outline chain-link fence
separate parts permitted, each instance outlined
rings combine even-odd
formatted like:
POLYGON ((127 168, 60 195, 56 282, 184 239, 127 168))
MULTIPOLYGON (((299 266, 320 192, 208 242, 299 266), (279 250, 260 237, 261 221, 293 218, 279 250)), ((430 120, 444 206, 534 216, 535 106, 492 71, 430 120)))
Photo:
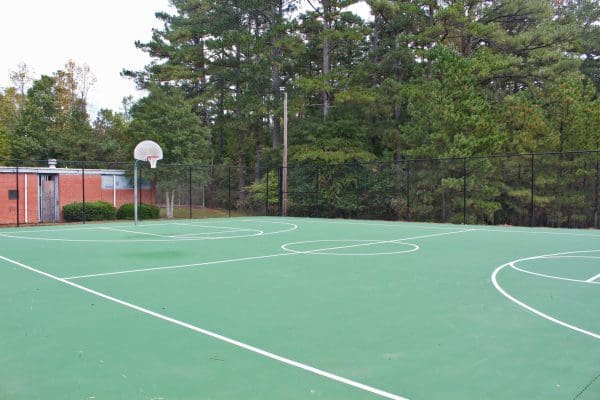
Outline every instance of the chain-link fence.
MULTIPOLYGON (((144 204, 141 218, 198 218, 246 215, 280 215, 335 218, 378 219, 454 223, 588 228, 600 226, 599 189, 599 151, 509 155, 480 157, 435 159, 405 159, 395 162, 328 164, 297 164, 282 168, 249 168, 232 165, 183 165, 159 163, 157 169, 150 169, 148 163, 139 163, 138 202, 144 204), (287 174, 287 189, 282 186, 283 174, 287 174)), ((77 221, 82 223, 108 218, 113 211, 115 218, 133 219, 133 163, 56 161, 30 161, 0 160, 0 225, 13 225, 77 221)))
POLYGON ((288 216, 309 216, 480 224, 587 228, 600 226, 599 190, 599 151, 527 154, 478 157, 435 159, 406 159, 396 162, 359 163, 310 165, 292 165, 288 167, 288 216))

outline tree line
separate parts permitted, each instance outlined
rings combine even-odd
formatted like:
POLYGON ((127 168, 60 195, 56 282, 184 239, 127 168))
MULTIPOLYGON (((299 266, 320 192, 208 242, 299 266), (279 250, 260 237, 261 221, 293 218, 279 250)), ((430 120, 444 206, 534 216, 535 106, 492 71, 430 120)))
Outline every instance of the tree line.
POLYGON ((162 24, 149 41, 135 43, 155 60, 140 71, 123 71, 149 94, 120 112, 102 109, 92 122, 87 112, 82 70, 71 63, 53 75, 35 79, 28 89, 16 72, 13 86, 0 92, 0 158, 43 158, 130 160, 131 148, 141 139, 154 139, 165 149, 165 162, 182 163, 196 162, 230 166, 236 171, 235 182, 242 202, 252 185, 260 185, 268 172, 281 163, 283 92, 289 97, 289 150, 291 163, 343 163, 385 161, 402 162, 411 158, 465 157, 490 154, 600 149, 600 2, 596 0, 437 0, 367 0, 372 15, 366 20, 348 9, 356 0, 171 0, 171 10, 155 14, 162 24))

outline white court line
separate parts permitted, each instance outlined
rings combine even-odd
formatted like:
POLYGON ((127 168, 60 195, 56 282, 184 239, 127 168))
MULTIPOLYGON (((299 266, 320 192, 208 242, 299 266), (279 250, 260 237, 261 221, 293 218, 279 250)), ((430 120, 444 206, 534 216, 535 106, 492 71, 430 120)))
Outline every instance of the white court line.
MULTIPOLYGON (((416 239, 426 238, 440 236, 448 235, 473 231, 473 229, 468 229, 464 230, 435 234, 427 235, 398 239, 379 241, 370 241, 367 243, 363 243, 352 245, 332 247, 322 249, 318 249, 303 251, 292 250, 287 248, 289 245, 316 242, 318 241, 308 241, 289 243, 282 245, 281 248, 287 251, 293 252, 294 253, 323 255, 320 253, 326 251, 351 248, 360 247, 383 244, 396 243, 416 239)), ((348 239, 348 241, 353 241, 352 239, 348 239)), ((419 248, 417 245, 417 249, 419 248)))
MULTIPOLYGON (((132 223, 109 223, 111 226, 106 227, 107 223, 95 224, 91 223, 88 225, 64 226, 60 228, 50 229, 46 229, 47 226, 26 227, 14 228, 7 228, 0 230, 0 236, 13 237, 8 234, 16 231, 20 233, 35 233, 58 232, 83 231, 90 230, 96 230, 106 228, 128 228, 132 227, 132 223)), ((221 226, 217 226, 203 225, 192 222, 188 223, 171 221, 148 221, 144 220, 141 224, 137 225, 137 228, 149 228, 176 225, 196 226, 219 229, 244 230, 247 228, 240 228, 221 226)), ((266 221, 260 218, 251 220, 247 219, 240 219, 234 217, 225 221, 221 218, 214 218, 216 223, 229 222, 262 222, 284 224, 292 224, 281 221, 266 221)), ((206 219, 201 220, 206 222, 206 219)))
MULTIPOLYGON (((313 223, 338 224, 357 225, 374 226, 397 227, 397 225, 401 225, 404 227, 408 227, 422 229, 445 230, 449 230, 457 228, 451 225, 446 227, 434 226, 429 226, 419 225, 423 223, 416 222, 398 221, 390 221, 386 223, 354 222, 350 221, 335 220, 321 219, 322 220, 314 219, 315 220, 310 219, 302 222, 313 223)), ((288 218, 288 220, 294 220, 294 218, 288 218)))
POLYGON ((587 280, 585 281, 591 283, 595 283, 596 280, 600 278, 600 273, 587 280))
MULTIPOLYGON (((389 223, 379 223, 359 222, 343 221, 335 219, 331 220, 323 219, 320 220, 316 219, 314 220, 307 220, 303 222, 312 223, 339 224, 378 226, 394 227, 395 224, 418 229, 431 229, 444 230, 455 229, 455 226, 450 225, 451 226, 427 226, 420 222, 398 221, 389 221, 389 223)), ((478 228, 479 225, 466 225, 473 227, 472 229, 477 231, 488 232, 514 233, 529 234, 536 234, 559 235, 585 237, 596 238, 600 238, 600 235, 564 232, 535 231, 535 229, 542 229, 540 228, 529 228, 532 230, 514 230, 500 229, 478 228)), ((294 218, 286 218, 286 220, 294 220, 294 218)), ((566 229, 564 228, 555 228, 560 229, 566 229)), ((514 227, 517 229, 520 227, 514 227)))
POLYGON ((533 230, 536 228, 530 228, 533 229, 529 231, 517 230, 490 229, 480 228, 474 228, 475 230, 485 232, 513 233, 530 234, 547 235, 570 236, 582 237, 595 238, 600 238, 600 235, 594 235, 582 234, 566 232, 558 232, 538 231, 533 230))
MULTIPOLYGON (((596 278, 600 277, 600 274, 590 279, 586 280, 567 278, 558 276, 550 275, 532 271, 517 267, 516 263, 509 265, 514 269, 524 273, 536 276, 558 280, 571 282, 582 283, 588 283, 598 285, 600 285, 600 282, 593 282, 596 278)), ((537 256, 530 259, 570 259, 574 258, 583 259, 596 259, 600 258, 600 257, 596 256, 591 256, 587 255, 583 256, 577 255, 568 255, 571 253, 559 253, 563 255, 551 255, 537 256)))
POLYGON ((244 228, 230 227, 222 226, 206 225, 194 223, 193 222, 189 223, 177 222, 178 223, 173 223, 173 225, 184 226, 203 227, 215 229, 226 229, 234 231, 239 231, 250 230, 252 229, 244 228))
MULTIPOLYGON (((413 243, 399 242, 395 243, 410 247, 410 250, 400 250, 392 252, 383 252, 361 253, 339 253, 325 252, 324 254, 325 249, 308 250, 302 251, 294 250, 288 247, 295 245, 308 243, 337 242, 367 242, 377 244, 381 243, 381 241, 373 240, 364 240, 349 239, 345 240, 317 240, 287 243, 281 246, 281 249, 290 252, 302 254, 308 254, 332 256, 365 256, 367 257, 385 255, 395 255, 408 253, 417 251, 421 248, 413 243)), ((341 246, 344 248, 352 247, 352 244, 347 246, 341 246)))
POLYGON ((592 253, 600 251, 600 250, 584 250, 586 251, 563 252, 561 253, 549 254, 524 258, 512 261, 497 267, 492 274, 491 279, 494 286, 504 297, 523 308, 549 321, 575 331, 592 337, 596 339, 600 339, 600 334, 595 333, 578 327, 576 326, 560 320, 542 312, 535 308, 519 300, 512 296, 505 290, 500 285, 497 278, 500 271, 507 267, 519 270, 515 265, 520 262, 535 259, 546 258, 550 258, 553 256, 559 256, 571 254, 592 253))
MULTIPOLYGON (((130 243, 153 242, 195 241, 244 238, 280 234, 298 229, 297 225, 293 223, 262 221, 268 223, 282 225, 286 225, 290 227, 279 231, 265 232, 258 230, 251 229, 248 231, 253 231, 258 233, 233 236, 199 237, 185 237, 177 238, 170 236, 164 236, 164 238, 150 239, 73 239, 23 236, 4 234, 6 233, 0 233, 0 237, 28 240, 45 241, 68 242, 97 243, 130 243)), ((151 226, 159 226, 159 224, 155 224, 151 226)), ((114 229, 112 228, 104 227, 107 229, 114 229)), ((163 224, 167 226, 171 224, 163 224)), ((97 229, 101 229, 102 227, 98 227, 97 229)))
POLYGON ((60 278, 66 280, 70 280, 88 278, 108 276, 151 271, 164 270, 177 269, 210 265, 229 263, 249 260, 271 258, 281 256, 293 255, 296 253, 279 253, 277 254, 267 255, 224 260, 190 264, 186 264, 161 267, 154 267, 138 269, 134 269, 121 271, 93 274, 75 276, 60 278))
POLYGON ((241 229, 239 230, 215 231, 203 232, 192 233, 186 234, 182 234, 172 235, 171 237, 177 238, 182 237, 198 236, 207 235, 219 234, 228 233, 233 233, 246 231, 257 232, 259 233, 264 231, 262 231, 255 229, 241 229))
MULTIPOLYGON (((263 259, 284 256, 299 254, 307 254, 303 252, 299 252, 289 251, 290 252, 267 255, 224 260, 198 263, 169 266, 144 268, 102 273, 75 276, 60 278, 62 279, 69 280, 108 276, 144 272, 175 269, 187 268, 200 266, 220 264, 259 259, 263 259)), ((469 232, 470 230, 459 231, 437 234, 427 235, 402 239, 396 239, 392 241, 382 241, 376 243, 396 242, 420 238, 425 238, 452 234, 465 232, 469 232)), ((313 251, 323 251, 355 247, 358 245, 351 245, 347 246, 340 246, 329 248, 310 250, 313 251)))
POLYGON ((398 239, 359 244, 346 246, 342 246, 323 249, 310 250, 309 253, 313 253, 318 254, 321 252, 325 251, 341 249, 357 247, 375 245, 380 244, 393 243, 410 240, 433 237, 449 235, 473 231, 475 229, 467 229, 465 230, 455 231, 436 234, 427 235, 398 239))
POLYGON ((129 233, 143 235, 155 236, 165 238, 173 238, 173 236, 156 234, 151 233, 134 231, 122 229, 105 227, 99 227, 99 229, 103 230, 107 230, 111 231, 129 233))
MULTIPOLYGON (((531 271, 521 268, 517 267, 515 264, 511 264, 510 267, 520 272, 535 276, 557 280, 571 282, 587 284, 585 283, 600 285, 600 283, 594 282, 590 280, 586 281, 582 280, 551 275, 531 271)), ((547 259, 551 259, 553 258, 547 257, 542 257, 547 259)))
MULTIPOLYGON (((70 226, 68 225, 61 228, 51 229, 45 229, 48 227, 46 226, 26 227, 1 229, 0 233, 5 233, 17 230, 22 233, 27 233, 34 232, 32 233, 45 232, 64 232, 84 230, 96 230, 105 227, 105 225, 109 224, 113 227, 121 228, 119 227, 127 228, 132 226, 132 223, 108 223, 104 222, 99 224, 91 223, 81 226, 83 225, 70 226)), ((138 228, 146 228, 150 227, 174 225, 177 222, 167 221, 148 221, 144 220, 140 225, 137 225, 138 228)))
POLYGON ((595 259, 600 259, 600 256, 555 256, 553 257, 542 257, 545 258, 555 259, 562 258, 576 258, 595 259))
POLYGON ((122 300, 69 281, 32 267, 6 257, 0 256, 2 260, 30 271, 78 289, 93 295, 118 304, 145 314, 182 327, 202 334, 260 355, 323 377, 388 399, 397 400, 408 400, 407 398, 372 387, 340 376, 299 362, 267 351, 188 323, 181 321, 122 300))

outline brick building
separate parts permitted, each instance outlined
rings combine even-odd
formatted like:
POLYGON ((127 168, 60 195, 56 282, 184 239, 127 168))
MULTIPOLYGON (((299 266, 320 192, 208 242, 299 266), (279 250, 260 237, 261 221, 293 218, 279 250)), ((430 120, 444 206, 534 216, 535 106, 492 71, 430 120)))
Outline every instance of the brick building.
MULTIPOLYGON (((59 168, 51 167, 22 167, 18 169, 14 167, 0 167, 0 224, 16 224, 18 214, 19 223, 30 224, 62 221, 62 206, 75 202, 90 202, 102 200, 112 204, 117 208, 126 203, 133 203, 134 195, 132 178, 127 177, 124 170, 100 169, 84 169, 59 168)), ((140 192, 140 197, 143 202, 149 204, 156 204, 156 193, 155 188, 150 181, 143 181, 140 192)))

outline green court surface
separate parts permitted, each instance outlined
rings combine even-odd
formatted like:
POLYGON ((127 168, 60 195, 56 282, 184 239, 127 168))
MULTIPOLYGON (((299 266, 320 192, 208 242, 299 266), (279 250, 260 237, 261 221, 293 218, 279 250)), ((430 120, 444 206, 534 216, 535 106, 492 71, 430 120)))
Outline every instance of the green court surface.
POLYGON ((0 235, 0 399, 108 399, 194 399, 355 399, 468 400, 525 399, 600 400, 600 231, 447 225, 388 222, 265 217, 126 223, 2 229, 0 235))

